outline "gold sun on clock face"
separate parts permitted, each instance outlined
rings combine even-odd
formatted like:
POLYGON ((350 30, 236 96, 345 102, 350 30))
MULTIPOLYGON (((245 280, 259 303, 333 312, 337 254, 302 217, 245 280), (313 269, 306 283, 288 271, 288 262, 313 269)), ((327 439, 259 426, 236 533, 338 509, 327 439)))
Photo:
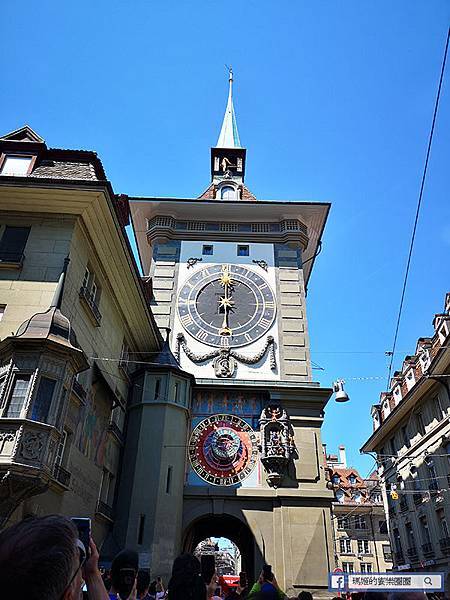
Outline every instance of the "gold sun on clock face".
POLYGON ((218 347, 237 347, 249 344, 257 340, 269 330, 275 318, 276 311, 274 294, 268 282, 256 272, 244 266, 229 264, 217 264, 198 270, 184 283, 178 295, 177 304, 179 318, 186 331, 197 340, 208 345, 218 347))

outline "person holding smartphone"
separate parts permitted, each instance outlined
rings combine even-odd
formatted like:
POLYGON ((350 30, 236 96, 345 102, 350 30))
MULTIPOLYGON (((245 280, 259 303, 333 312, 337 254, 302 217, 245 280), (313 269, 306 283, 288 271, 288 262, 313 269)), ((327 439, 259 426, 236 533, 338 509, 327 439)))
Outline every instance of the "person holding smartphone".
POLYGON ((111 588, 109 592, 109 600, 136 600, 137 577, 139 569, 139 558, 137 552, 125 549, 116 555, 112 562, 111 569, 111 588))
POLYGON ((254 597, 257 597, 261 592, 267 600, 284 600, 287 596, 279 587, 274 574, 270 565, 265 564, 256 583, 254 584, 247 597, 250 600, 254 597))
POLYGON ((30 517, 0 532, 0 587, 2 598, 25 598, 29 600, 79 600, 84 579, 90 600, 109 600, 98 566, 99 555, 93 540, 90 536, 88 549, 79 538, 77 529, 70 519, 59 515, 51 515, 43 517, 30 517))

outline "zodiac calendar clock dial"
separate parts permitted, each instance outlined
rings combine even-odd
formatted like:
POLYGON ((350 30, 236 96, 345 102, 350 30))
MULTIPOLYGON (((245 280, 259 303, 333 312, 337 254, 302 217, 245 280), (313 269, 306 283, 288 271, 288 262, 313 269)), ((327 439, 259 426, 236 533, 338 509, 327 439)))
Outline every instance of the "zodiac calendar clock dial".
POLYGON ((190 462, 195 472, 205 481, 213 485, 227 486, 236 484, 250 475, 256 463, 258 454, 256 434, 248 423, 242 419, 233 415, 223 414, 217 414, 204 419, 193 430, 190 438, 188 450, 190 462))
POLYGON ((226 348, 243 346, 257 340, 268 331, 274 320, 276 311, 274 295, 268 282, 260 275, 247 267, 233 264, 217 264, 199 270, 186 280, 179 293, 177 301, 178 315, 183 326, 190 335, 206 345, 226 348))

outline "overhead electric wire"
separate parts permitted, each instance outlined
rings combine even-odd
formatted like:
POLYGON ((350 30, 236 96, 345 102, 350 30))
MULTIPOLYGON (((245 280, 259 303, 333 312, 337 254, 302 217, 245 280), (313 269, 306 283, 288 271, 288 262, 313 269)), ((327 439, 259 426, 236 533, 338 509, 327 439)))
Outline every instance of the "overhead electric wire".
POLYGON ((424 167, 414 222, 410 244, 401 297, 396 325, 394 338, 388 372, 387 386, 389 386, 399 329, 403 308, 404 300, 408 278, 418 222, 423 195, 424 186, 428 167, 429 159, 435 126, 441 91, 445 68, 450 35, 450 27, 447 32, 447 36, 442 64, 437 94, 435 104, 431 128, 429 136, 426 158, 424 167))

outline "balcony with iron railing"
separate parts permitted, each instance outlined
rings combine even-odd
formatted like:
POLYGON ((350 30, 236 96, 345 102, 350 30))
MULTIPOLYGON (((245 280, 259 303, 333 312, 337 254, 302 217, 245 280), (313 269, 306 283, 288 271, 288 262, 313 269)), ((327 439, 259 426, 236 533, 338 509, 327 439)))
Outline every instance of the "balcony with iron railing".
POLYGON ((65 487, 69 487, 71 477, 71 473, 65 469, 59 464, 55 464, 54 466, 53 473, 54 478, 65 487))
POLYGON ((429 558, 433 557, 435 553, 431 542, 426 542, 428 543, 422 544, 422 552, 425 558, 429 558))
POLYGON ((101 325, 102 316, 99 310, 96 300, 91 291, 88 287, 82 286, 80 289, 79 296, 81 301, 93 323, 97 327, 101 325))

